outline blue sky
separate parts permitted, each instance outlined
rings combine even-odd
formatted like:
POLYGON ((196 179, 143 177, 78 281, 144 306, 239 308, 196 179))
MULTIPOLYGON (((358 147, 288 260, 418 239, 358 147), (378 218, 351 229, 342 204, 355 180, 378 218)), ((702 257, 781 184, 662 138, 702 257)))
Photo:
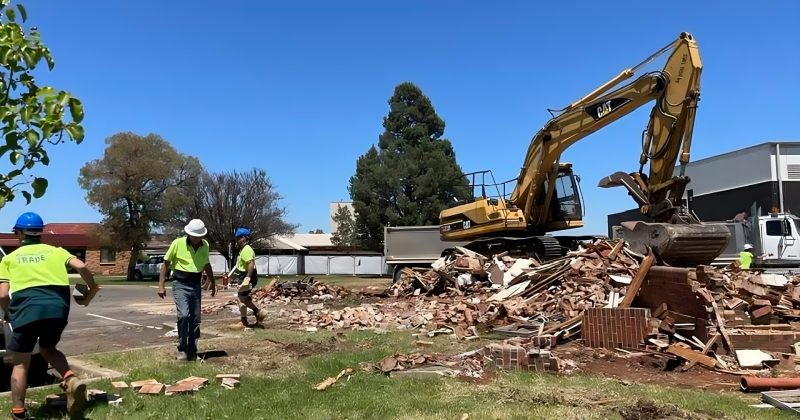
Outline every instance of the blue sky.
MULTIPOLYGON (((394 85, 408 80, 421 87, 447 125, 444 135, 453 142, 459 163, 465 171, 492 169, 498 181, 516 177, 532 135, 548 121, 547 108, 561 108, 689 30, 697 39, 703 61, 702 96, 696 123, 692 158, 697 159, 770 140, 800 140, 797 129, 800 1, 715 1, 659 4, 654 2, 414 1, 96 1, 26 1, 30 24, 39 27, 56 60, 55 71, 40 76, 39 82, 70 91, 84 101, 86 139, 81 145, 65 144, 50 148, 52 164, 36 173, 51 179, 47 195, 26 207, 21 199, 0 210, 0 225, 10 228, 20 211, 37 210, 49 222, 98 222, 102 217, 88 205, 77 182, 80 166, 103 155, 104 139, 116 132, 159 133, 183 153, 194 155, 211 171, 264 167, 283 196, 289 222, 300 224, 299 232, 320 228, 329 233, 328 203, 348 199, 347 185, 357 158, 376 142, 394 85)), ((606 233, 606 214, 630 208, 632 201, 623 190, 595 188, 598 179, 618 170, 636 171, 641 137, 651 106, 646 106, 570 148, 564 156, 581 176, 586 203, 586 233, 606 233)))

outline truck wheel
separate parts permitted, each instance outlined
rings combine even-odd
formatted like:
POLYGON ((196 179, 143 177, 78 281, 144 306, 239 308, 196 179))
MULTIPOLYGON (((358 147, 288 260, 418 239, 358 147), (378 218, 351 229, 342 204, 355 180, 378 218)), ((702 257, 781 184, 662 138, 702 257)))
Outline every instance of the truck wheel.
POLYGON ((141 281, 143 278, 142 274, 139 270, 135 270, 133 275, 133 279, 136 281, 141 281))

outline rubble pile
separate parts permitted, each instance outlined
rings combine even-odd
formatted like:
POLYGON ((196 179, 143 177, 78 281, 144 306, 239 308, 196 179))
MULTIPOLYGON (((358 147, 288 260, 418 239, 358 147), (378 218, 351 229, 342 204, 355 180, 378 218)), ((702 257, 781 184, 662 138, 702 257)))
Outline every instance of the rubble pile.
MULTIPOLYGON (((567 278, 582 284, 591 283, 597 286, 605 285, 610 281, 617 281, 623 285, 628 283, 638 267, 637 259, 644 257, 631 252, 621 241, 614 244, 608 241, 599 240, 575 251, 562 258, 542 263, 532 258, 512 258, 505 254, 499 254, 489 258, 458 246, 455 252, 434 262, 431 269, 419 269, 405 268, 398 281, 391 286, 388 294, 395 297, 424 295, 429 296, 440 296, 444 294, 452 296, 461 296, 509 289, 494 300, 501 300, 515 295, 529 296, 567 278)), ((578 295, 588 290, 584 287, 577 287, 578 295)))
POLYGON ((339 286, 316 282, 312 276, 309 281, 290 281, 278 282, 274 279, 265 287, 254 291, 252 295, 254 301, 265 303, 272 301, 283 302, 287 303, 292 301, 309 299, 323 301, 338 299, 349 296, 351 292, 347 289, 339 286))
POLYGON ((367 371, 378 372, 391 376, 410 375, 427 375, 456 376, 476 378, 482 377, 485 359, 482 351, 474 351, 458 355, 450 356, 435 353, 431 354, 416 353, 406 354, 396 354, 383 358, 379 363, 367 363, 362 368, 367 371))
MULTIPOLYGON (((794 372, 795 358, 800 359, 800 331, 793 325, 800 317, 800 278, 740 269, 734 265, 722 269, 705 266, 682 268, 657 265, 655 254, 641 255, 630 250, 623 241, 598 240, 584 245, 561 258, 544 262, 531 258, 514 258, 505 253, 488 257, 457 247, 450 255, 440 258, 427 269, 404 269, 401 276, 386 292, 387 299, 339 309, 330 307, 328 301, 347 295, 346 289, 310 282, 273 283, 256 293, 256 300, 301 303, 304 307, 281 310, 281 317, 305 330, 371 329, 377 331, 412 329, 419 340, 445 333, 459 340, 473 340, 490 330, 518 337, 481 353, 484 359, 496 361, 497 366, 561 371, 563 364, 549 351, 559 343, 579 339, 588 347, 685 361, 684 370, 697 366, 731 373, 781 366, 794 372)), ((420 354, 398 359, 391 372, 444 362, 420 354)))
POLYGON ((665 352, 687 360, 685 370, 697 364, 718 370, 733 372, 750 369, 758 370, 776 368, 795 372, 795 356, 800 355, 800 349, 796 344, 800 339, 800 331, 794 323, 800 314, 800 277, 741 270, 734 267, 718 269, 707 266, 700 266, 694 269, 679 269, 663 267, 653 267, 648 274, 648 284, 640 291, 638 304, 651 309, 648 335, 644 349, 665 352))
POLYGON ((303 309, 283 312, 292 322, 310 329, 324 328, 333 329, 351 328, 387 330, 409 328, 420 328, 422 334, 444 330, 461 340, 479 337, 479 330, 500 329, 507 332, 551 328, 579 315, 588 308, 617 306, 638 268, 637 257, 619 242, 598 241, 569 254, 563 258, 543 264, 534 259, 516 259, 502 254, 489 259, 464 248, 458 248, 454 254, 436 261, 430 270, 406 269, 398 282, 392 285, 387 294, 398 299, 335 310, 324 309, 324 305, 312 304, 303 309))
POLYGON ((655 266, 655 255, 643 256, 630 251, 623 241, 612 242, 599 240, 571 252, 562 258, 542 263, 534 259, 496 255, 489 258, 463 248, 435 262, 430 269, 406 269, 386 293, 396 299, 337 310, 326 309, 321 303, 288 313, 292 322, 310 329, 335 329, 350 328, 384 330, 413 328, 417 337, 451 334, 456 338, 471 340, 488 329, 522 337, 499 345, 484 356, 504 367, 527 368, 532 363, 540 370, 560 370, 561 363, 541 345, 543 339, 556 343, 581 338, 587 346, 635 354, 645 354, 685 361, 684 371, 696 365, 731 373, 783 364, 794 372, 795 353, 800 357, 800 334, 790 322, 800 319, 800 278, 740 270, 734 266, 720 269, 705 266, 686 268, 655 266))
MULTIPOLYGON (((288 281, 278 282, 277 279, 273 279, 265 286, 261 288, 256 288, 251 295, 256 304, 281 303, 286 304, 300 301, 304 302, 310 300, 324 302, 343 298, 352 295, 351 291, 343 287, 316 282, 312 276, 308 281, 303 280, 297 281, 288 281)), ((221 311, 228 307, 234 307, 238 306, 238 300, 232 299, 227 302, 215 304, 209 304, 202 307, 202 314, 209 314, 221 311)))

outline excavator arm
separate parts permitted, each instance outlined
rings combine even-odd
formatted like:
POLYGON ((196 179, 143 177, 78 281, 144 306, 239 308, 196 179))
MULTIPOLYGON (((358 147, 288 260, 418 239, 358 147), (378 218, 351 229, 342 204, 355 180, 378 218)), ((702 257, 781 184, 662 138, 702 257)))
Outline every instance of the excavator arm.
MULTIPOLYGON (((704 238, 712 238, 702 246, 712 249, 705 254, 719 253, 727 242, 727 228, 723 234, 717 225, 703 231, 698 220, 690 214, 683 201, 683 192, 689 180, 683 174, 683 169, 688 162, 695 114, 700 91, 700 76, 702 65, 696 43, 690 34, 682 33, 678 39, 656 52, 641 63, 624 71, 592 92, 561 110, 536 134, 531 141, 514 190, 508 198, 491 199, 485 198, 441 212, 442 240, 465 240, 485 237, 538 235, 557 230, 582 227, 581 215, 562 214, 560 203, 566 197, 558 191, 567 177, 572 177, 571 166, 560 162, 561 154, 576 142, 609 125, 646 104, 655 101, 643 139, 638 172, 631 174, 618 172, 600 182, 600 187, 625 186, 644 215, 659 223, 694 225, 704 238), (666 52, 670 53, 662 70, 645 74, 620 87, 622 83, 634 76, 638 70, 666 52), (674 166, 679 159, 681 166, 680 176, 673 176, 674 166), (643 170, 649 161, 649 170, 646 175, 643 170)), ((708 255, 680 262, 710 263, 708 255)))

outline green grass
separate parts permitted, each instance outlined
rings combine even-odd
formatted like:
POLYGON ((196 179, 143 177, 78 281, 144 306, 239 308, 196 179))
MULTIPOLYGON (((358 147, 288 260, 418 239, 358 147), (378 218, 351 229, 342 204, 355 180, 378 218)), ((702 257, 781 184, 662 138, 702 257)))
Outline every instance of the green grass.
MULTIPOLYGON (((200 341, 203 349, 225 349, 231 356, 211 362, 184 364, 172 361, 174 348, 153 349, 99 354, 88 357, 93 363, 125 372, 127 381, 153 378, 168 384, 192 375, 212 378, 218 373, 241 373, 241 387, 235 390, 226 390, 214 383, 191 395, 169 396, 139 396, 131 391, 121 392, 124 400, 119 408, 97 405, 87 415, 91 418, 127 419, 222 419, 226 418, 335 419, 459 419, 466 413, 470 419, 529 419, 533 418, 606 419, 622 418, 622 412, 643 403, 652 405, 661 416, 640 418, 698 418, 773 419, 790 418, 776 410, 758 410, 747 407, 758 399, 737 393, 679 389, 649 385, 630 385, 611 379, 578 375, 566 377, 549 374, 500 371, 484 384, 476 384, 453 378, 394 378, 358 370, 361 363, 374 362, 391 353, 415 351, 414 339, 406 331, 379 335, 369 332, 348 332, 339 336, 327 331, 308 333, 285 331, 258 330, 244 333, 243 338, 200 341), (314 391, 311 386, 349 367, 357 371, 349 380, 343 379, 325 391, 314 391)), ((436 337, 434 347, 424 350, 455 353, 483 344, 474 342, 462 344, 445 337, 436 337)), ((54 389, 31 392, 28 397, 40 402, 54 389)), ((109 380, 92 384, 96 389, 111 390, 109 380)), ((42 410, 34 415, 43 419, 58 414, 42 410)))

